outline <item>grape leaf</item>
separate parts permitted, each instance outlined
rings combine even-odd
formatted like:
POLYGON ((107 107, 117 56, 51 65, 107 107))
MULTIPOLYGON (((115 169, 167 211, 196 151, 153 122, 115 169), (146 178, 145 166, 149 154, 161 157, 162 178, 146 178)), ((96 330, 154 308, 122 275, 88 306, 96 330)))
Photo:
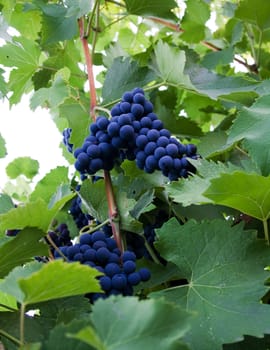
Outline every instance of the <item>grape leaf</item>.
POLYGON ((70 141, 71 144, 73 144, 73 150, 79 147, 81 147, 85 138, 89 133, 88 129, 90 120, 89 119, 88 106, 89 100, 82 96, 80 98, 77 102, 73 99, 68 99, 63 102, 59 107, 59 114, 60 118, 64 118, 68 120, 68 125, 72 130, 70 141))
POLYGON ((11 311, 13 311, 18 309, 17 304, 17 302, 14 296, 12 296, 4 292, 0 291, 0 312, 5 312, 13 310, 11 311))
POLYGON ((0 158, 4 158, 7 154, 6 146, 5 145, 5 141, 3 137, 2 137, 0 133, 0 158))
POLYGON ((65 166, 60 166, 54 169, 53 169, 44 176, 37 184, 30 196, 30 200, 33 201, 37 200, 39 198, 43 198, 44 202, 49 202, 50 199, 55 192, 59 184, 67 184, 69 183, 68 174, 68 170, 65 166))
POLYGON ((36 227, 46 232, 49 226, 52 219, 58 210, 56 206, 50 210, 48 209, 47 204, 40 198, 32 202, 26 203, 26 204, 13 209, 6 213, 0 214, 0 230, 15 229, 22 229, 25 227, 36 227))
POLYGON ((200 139, 200 142, 198 146, 198 153, 204 158, 213 157, 226 152, 227 151, 231 148, 232 148, 232 145, 227 143, 227 137, 228 137, 226 132, 222 130, 217 130, 219 131, 215 131, 207 133, 200 139))
POLYGON ((180 87, 186 87, 184 88, 194 89, 190 81, 189 76, 184 73, 184 71, 186 60, 185 52, 181 50, 178 50, 174 47, 170 46, 166 43, 159 41, 155 47, 155 63, 157 72, 166 83, 175 84, 180 87))
POLYGON ((42 347, 43 350, 64 350, 62 349, 69 350, 92 350, 93 348, 78 339, 72 338, 68 335, 73 332, 80 332, 81 329, 84 329, 89 322, 89 319, 78 318, 67 324, 62 323, 53 328, 44 343, 42 347))
POLYGON ((39 58, 41 53, 40 49, 37 44, 33 41, 29 39, 22 37, 14 37, 12 42, 7 43, 4 46, 0 47, 0 60, 3 65, 7 67, 16 67, 10 72, 9 83, 8 82, 9 88, 13 93, 9 100, 11 105, 19 102, 22 96, 26 89, 31 83, 31 79, 34 72, 38 69, 39 63, 39 58))
POLYGON ((228 138, 228 144, 243 140, 243 145, 248 151, 256 165, 261 169, 263 175, 267 175, 270 174, 270 139, 267 131, 270 127, 269 116, 269 112, 270 104, 269 99, 270 95, 264 95, 256 100, 256 102, 249 108, 245 108, 240 112, 231 129, 230 130, 228 138))
POLYGON ((237 171, 231 174, 221 174, 219 178, 210 180, 211 184, 207 190, 202 194, 210 199, 215 203, 231 207, 260 220, 267 220, 270 215, 270 177, 266 177, 256 174, 249 174, 245 172, 237 171))
POLYGON ((58 4, 46 4, 39 0, 35 0, 32 4, 28 4, 24 7, 27 11, 35 9, 40 9, 42 16, 42 42, 46 45, 61 41, 72 39, 78 32, 77 20, 77 16, 78 12, 69 12, 69 10, 66 6, 58 4))
POLYGON ((218 219, 199 223, 193 220, 188 221, 185 225, 179 225, 178 220, 174 218, 163 225, 161 229, 157 230, 158 239, 156 247, 165 259, 177 265, 181 272, 181 276, 187 279, 188 283, 150 294, 158 298, 162 296, 167 300, 178 304, 188 311, 193 311, 198 315, 191 320, 191 330, 184 338, 192 349, 209 350, 215 350, 222 349, 222 344, 236 341, 242 338, 244 334, 260 337, 265 333, 270 333, 270 328, 268 322, 270 314, 270 306, 259 302, 268 289, 264 284, 267 274, 264 269, 269 259, 269 249, 262 240, 256 240, 256 231, 244 231, 242 225, 231 226, 226 221, 218 219))
POLYGON ((23 266, 18 266, 13 269, 5 278, 0 284, 0 290, 9 294, 9 295, 14 296, 19 303, 23 303, 24 296, 23 292, 19 286, 18 281, 21 278, 27 277, 39 270, 42 266, 42 264, 37 262, 38 261, 32 261, 34 262, 24 264, 23 266))
POLYGON ((205 23, 210 17, 209 5, 201 0, 188 0, 187 5, 184 16, 181 22, 181 27, 185 32, 180 36, 184 41, 194 43, 198 42, 204 39, 205 35, 205 23))
POLYGON ((90 292, 101 292, 101 289, 98 280, 95 278, 101 274, 101 273, 95 269, 77 262, 75 263, 69 263, 62 261, 59 259, 43 265, 40 270, 26 278, 23 278, 18 281, 20 287, 24 294, 24 304, 31 304, 65 297, 83 294, 90 292))
POLYGON ((157 300, 139 300, 134 297, 111 297, 105 300, 98 300, 94 305, 92 310, 91 319, 94 327, 88 327, 73 335, 78 339, 80 339, 100 350, 110 350, 114 349, 123 350, 127 349, 132 350, 147 349, 151 350, 176 349, 187 350, 186 346, 178 342, 188 330, 189 319, 190 315, 174 304, 168 303, 161 299, 157 300), (92 337, 95 333, 95 338, 92 337))
POLYGON ((30 100, 30 106, 32 110, 35 110, 36 108, 41 106, 46 107, 50 106, 51 109, 54 109, 64 102, 64 100, 68 98, 70 94, 69 87, 67 86, 67 82, 62 75, 67 73, 65 72, 70 71, 66 68, 57 73, 52 84, 50 88, 41 88, 34 93, 30 100))
POLYGON ((14 208, 14 205, 10 196, 6 194, 2 193, 0 193, 0 212, 1 214, 9 211, 9 210, 14 208))
POLYGON ((35 228, 28 228, 19 232, 16 237, 12 239, 0 247, 0 277, 7 275, 13 268, 17 266, 32 260, 34 256, 39 255, 48 255, 48 246, 39 240, 45 236, 44 232, 35 228))
POLYGON ((270 20, 268 15, 270 10, 270 4, 268 1, 260 0, 256 1, 256 4, 253 2, 249 0, 242 0, 239 4, 239 5, 235 12, 235 17, 236 17, 246 22, 253 24, 259 27, 262 31, 264 30, 268 30, 270 27, 270 20))
POLYGON ((152 1, 144 0, 124 0, 126 4, 127 11, 131 14, 133 14, 141 16, 150 16, 170 19, 173 20, 177 20, 177 18, 172 11, 173 9, 177 7, 177 3, 173 0, 165 0, 167 1, 159 0, 152 1))
POLYGON ((8 176, 12 179, 14 179, 23 174, 24 175, 29 179, 31 179, 36 175, 37 175, 39 168, 39 162, 29 157, 18 157, 8 164, 6 168, 6 172, 8 176))
POLYGON ((117 99, 121 98, 121 95, 126 91, 131 90, 136 87, 142 87, 148 83, 154 80, 156 76, 153 72, 146 67, 140 67, 135 61, 131 61, 127 58, 118 57, 114 61, 110 68, 108 69, 102 90, 102 95, 104 99, 104 102, 108 102, 117 99))
POLYGON ((87 212, 96 219, 100 222, 105 221, 108 217, 108 203, 104 199, 105 193, 105 186, 104 181, 100 179, 97 182, 93 183, 89 181, 84 181, 81 186, 79 196, 81 197, 83 205, 87 208, 87 212))

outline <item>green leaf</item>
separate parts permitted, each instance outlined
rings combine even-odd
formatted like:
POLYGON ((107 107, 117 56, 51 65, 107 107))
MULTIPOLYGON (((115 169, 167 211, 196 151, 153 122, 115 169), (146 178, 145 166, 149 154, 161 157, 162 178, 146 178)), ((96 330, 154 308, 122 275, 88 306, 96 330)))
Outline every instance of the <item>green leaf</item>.
POLYGON ((217 99, 218 97, 223 98, 223 96, 226 96, 226 101, 230 100, 229 99, 229 95, 236 92, 249 92, 255 90, 260 83, 257 81, 249 77, 233 76, 224 76, 213 73, 204 68, 202 68, 197 65, 193 65, 187 69, 186 73, 189 73, 190 79, 196 91, 202 94, 205 94, 213 99, 217 99))
POLYGON ((256 231, 244 231, 242 225, 232 226, 224 220, 205 221, 201 223, 190 220, 184 225, 180 225, 176 219, 171 219, 157 231, 158 239, 156 246, 165 259, 177 265, 181 272, 181 276, 187 278, 187 283, 183 284, 151 294, 154 297, 164 297, 169 301, 176 303, 183 307, 188 311, 195 312, 197 316, 191 319, 191 330, 184 338, 192 349, 209 350, 222 350, 222 344, 236 341, 242 338, 244 334, 260 337, 265 333, 269 333, 268 321, 270 314, 270 306, 259 302, 268 289, 264 283, 266 276, 264 268, 269 260, 269 249, 262 240, 256 240, 256 231))
POLYGON ((172 182, 164 186, 169 195, 175 203, 180 203, 184 206, 188 206, 194 204, 208 204, 212 202, 205 194, 205 192, 208 188, 210 184, 210 180, 220 176, 220 173, 230 173, 239 168, 230 164, 226 165, 220 162, 216 163, 212 161, 208 161, 204 159, 191 163, 194 165, 196 164, 198 174, 193 176, 186 179, 182 179, 176 182, 172 182))
POLYGON ((215 204, 220 204, 234 208, 246 214, 261 220, 267 220, 270 215, 270 195, 269 191, 270 183, 270 176, 266 177, 256 174, 249 174, 245 172, 237 171, 231 174, 221 174, 219 178, 213 179, 212 178, 210 187, 205 191, 203 195, 211 199, 215 204))
POLYGON ((134 218, 139 219, 140 216, 147 208, 153 201, 154 197, 154 189, 150 189, 147 191, 143 193, 137 201, 134 207, 130 212, 130 213, 134 218))
POLYGON ((73 338, 69 337, 69 333, 78 332, 86 327, 89 323, 89 319, 84 319, 80 317, 67 324, 62 323, 58 325, 52 329, 49 335, 43 344, 42 350, 64 350, 62 349, 69 350, 92 350, 93 348, 78 339, 73 338))
POLYGON ((108 102, 117 99, 121 98, 121 95, 126 91, 131 90, 136 87, 143 87, 156 78, 155 74, 150 70, 146 67, 141 67, 134 61, 132 61, 128 58, 117 57, 114 61, 110 68, 108 69, 104 83, 102 89, 102 95, 105 102, 108 102))
POLYGON ((195 43, 199 42, 205 38, 205 30, 206 28, 205 23, 210 17, 209 5, 201 0, 188 0, 187 5, 184 16, 181 22, 181 28, 185 31, 181 36, 182 39, 187 42, 195 43))
POLYGON ((211 132, 210 132, 200 139, 200 142, 198 146, 198 152, 203 158, 207 158, 216 156, 225 152, 232 148, 232 145, 228 144, 227 141, 227 137, 228 137, 226 132, 222 130, 211 132))
POLYGON ((104 181, 100 179, 100 180, 94 183, 90 181, 84 181, 81 186, 79 195, 81 198, 84 206, 86 207, 89 214, 100 222, 105 221, 108 217, 108 203, 104 200, 105 194, 105 185, 104 181))
POLYGON ((38 182, 33 192, 31 193, 30 200, 33 201, 37 200, 39 198, 43 198, 44 202, 49 202, 52 196, 56 191, 59 185, 63 184, 67 184, 69 183, 68 174, 68 170, 67 168, 63 166, 56 167, 58 168, 53 169, 49 172, 38 182))
POLYGON ((100 272, 93 268, 79 263, 69 263, 62 261, 59 259, 43 265, 40 270, 26 278, 20 279, 18 283, 25 296, 24 301, 25 304, 31 304, 65 297, 83 294, 90 292, 102 292, 98 280, 95 278, 100 275, 100 272))
POLYGON ((90 121, 89 116, 88 108, 89 100, 84 97, 80 96, 80 98, 77 102, 73 99, 67 99, 64 103, 59 106, 59 114, 60 118, 64 118, 68 120, 68 125, 72 130, 70 141, 71 144, 73 144, 73 148, 74 150, 79 147, 81 147, 83 143, 85 138, 89 133, 89 129, 88 129, 90 121))
POLYGON ((270 10, 270 4, 268 1, 260 0, 256 1, 256 5, 253 1, 249 0, 242 0, 239 4, 239 5, 235 12, 235 16, 245 22, 247 22, 257 26, 262 30, 268 30, 270 27, 270 20, 268 14, 270 10))
POLYGON ((42 38, 43 44, 47 44, 46 45, 61 41, 72 39, 78 32, 77 19, 77 13, 69 12, 69 9, 63 5, 57 4, 47 4, 42 2, 38 0, 33 1, 33 5, 29 5, 26 9, 40 9, 42 16, 42 38))
POLYGON ((202 65, 206 67, 208 69, 214 69, 219 65, 225 65, 230 63, 233 62, 234 56, 234 51, 233 47, 228 47, 228 48, 218 51, 209 53, 205 55, 202 61, 202 65))
MULTIPOLYGON (((0 290, 0 312, 14 311, 18 309, 17 304, 16 298, 15 297, 8 294, 0 290)), ((0 283, 1 285, 1 281, 0 283)))
POLYGON ((172 303, 168 303, 161 299, 157 300, 139 300, 134 297, 111 297, 105 300, 99 300, 94 304, 91 319, 94 327, 88 327, 73 336, 84 341, 99 350, 108 350, 115 349, 122 350, 127 349, 132 350, 147 349, 151 350, 176 349, 187 350, 186 345, 180 345, 178 341, 188 331, 189 314, 184 311, 172 303), (93 340, 93 334, 96 336, 93 340))
POLYGON ((250 108, 243 108, 241 112, 240 112, 231 129, 228 138, 228 144, 243 140, 243 145, 248 151, 256 165, 261 169, 263 175, 267 175, 270 174, 270 140, 268 136, 268 129, 270 126, 269 118, 270 104, 269 99, 270 95, 264 95, 258 99, 250 108))
POLYGON ((0 284, 0 290, 9 294, 10 295, 14 296, 19 303, 23 303, 24 298, 24 294, 20 287, 18 283, 18 280, 24 277, 28 277, 29 276, 40 269, 41 269, 42 265, 43 264, 36 261, 33 261, 33 262, 25 264, 22 266, 18 266, 13 269, 5 278, 0 284))
POLYGON ((37 44, 33 41, 29 39, 22 37, 14 37, 12 42, 8 43, 0 48, 0 60, 3 65, 7 67, 16 67, 10 72, 9 83, 9 88, 13 93, 9 100, 10 104, 15 104, 19 102, 22 96, 27 90, 31 84, 31 79, 34 73, 38 69, 39 63, 39 58, 41 53, 40 49, 37 44))
POLYGON ((177 48, 170 46, 166 43, 159 41, 155 47, 155 64, 157 68, 158 73, 165 82, 186 88, 193 89, 193 87, 190 81, 189 76, 184 73, 185 63, 186 65, 186 59, 185 52, 177 49, 177 48))
POLYGON ((7 154, 7 150, 5 144, 6 144, 4 139, 1 135, 0 133, 0 158, 4 158, 7 154))
POLYGON ((0 193, 0 212, 1 214, 9 211, 9 210, 14 208, 14 205, 10 196, 6 194, 2 193, 0 193))
POLYGON ((8 212, 0 215, 0 230, 15 229, 22 229, 26 227, 35 227, 39 228, 45 232, 46 232, 49 226, 51 221, 55 214, 55 210, 48 210, 46 203, 40 198, 35 201, 27 203, 11 210, 8 212))
POLYGON ((151 16, 170 19, 173 20, 177 20, 176 16, 173 14, 172 10, 177 7, 177 3, 173 0, 165 0, 167 1, 159 0, 152 1, 144 0, 124 0, 126 4, 127 10, 130 14, 133 14, 141 16, 151 16))
POLYGON ((48 255, 48 246, 44 242, 40 242, 40 239, 44 237, 45 233, 39 229, 33 228, 28 228, 19 232, 16 237, 12 239, 0 247, 0 277, 7 275, 13 268, 17 266, 32 260, 36 256, 40 255, 41 256, 48 255))
POLYGON ((29 157, 18 157, 8 164, 6 168, 6 172, 8 176, 12 179, 14 179, 23 174, 24 175, 29 179, 32 179, 34 176, 38 174, 39 168, 39 162, 29 157))
POLYGON ((65 101, 69 97, 70 93, 69 87, 67 85, 67 77, 62 76, 65 74, 69 74, 70 73, 67 68, 63 68, 62 70, 57 73, 51 87, 47 88, 41 88, 35 92, 31 98, 30 103, 31 110, 35 110, 36 108, 41 106, 44 107, 50 106, 51 110, 57 107, 65 101))

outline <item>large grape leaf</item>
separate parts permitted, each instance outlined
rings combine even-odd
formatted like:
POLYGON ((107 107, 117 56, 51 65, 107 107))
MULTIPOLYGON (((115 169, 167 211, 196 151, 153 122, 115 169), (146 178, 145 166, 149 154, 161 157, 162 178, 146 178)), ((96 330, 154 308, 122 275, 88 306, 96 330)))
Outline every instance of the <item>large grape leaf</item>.
POLYGON ((84 341, 98 350, 111 350, 115 349, 120 350, 138 350, 142 349, 153 350, 173 349, 184 350, 188 350, 187 346, 179 343, 179 341, 187 331, 189 327, 190 314, 172 303, 168 303, 162 299, 154 300, 139 300, 134 297, 111 297, 105 300, 99 300, 94 304, 91 319, 94 327, 89 326, 72 336, 84 341))
POLYGON ((170 19, 175 20, 177 20, 177 18, 172 11, 173 9, 177 7, 177 3, 173 0, 165 0, 167 1, 159 0, 152 1, 146 0, 125 0, 127 11, 131 14, 133 14, 143 16, 150 16, 170 19))
POLYGON ((259 302, 268 289, 264 283, 267 277, 267 273, 264 269, 269 261, 269 248, 263 241, 257 240, 255 231, 244 231, 242 225, 230 226, 230 224, 223 220, 204 221, 200 223, 192 220, 181 226, 176 219, 171 219, 158 230, 158 239, 156 246, 165 259, 177 265, 181 272, 181 276, 187 278, 187 284, 177 286, 151 294, 155 297, 163 296, 168 300, 178 304, 188 311, 193 311, 198 315, 191 320, 191 330, 184 338, 193 350, 217 350, 222 349, 222 344, 238 341, 245 335, 250 335, 260 337, 265 333, 270 333, 269 319, 270 315, 270 306, 259 302))
POLYGON ((210 199, 215 203, 231 207, 260 220, 267 220, 270 215, 270 176, 264 177, 255 173, 251 174, 241 171, 237 171, 230 174, 222 174, 217 178, 211 180, 211 184, 207 190, 202 194, 210 199))
POLYGON ((270 127, 269 113, 270 109, 270 94, 258 98, 254 104, 249 108, 245 108, 240 112, 231 129, 230 130, 227 142, 228 144, 243 140, 243 146, 247 149, 253 160, 261 170, 263 175, 268 175, 270 172, 270 139, 268 131, 270 127))

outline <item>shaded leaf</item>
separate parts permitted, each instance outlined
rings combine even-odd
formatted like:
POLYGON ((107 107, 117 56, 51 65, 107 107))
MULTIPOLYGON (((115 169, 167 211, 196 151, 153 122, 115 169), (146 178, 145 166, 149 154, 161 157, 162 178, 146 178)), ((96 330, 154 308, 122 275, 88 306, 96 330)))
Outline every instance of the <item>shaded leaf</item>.
POLYGON ((0 193, 0 214, 8 212, 9 210, 14 208, 14 205, 12 200, 10 196, 4 193, 0 193))
POLYGON ((126 4, 127 10, 130 14, 133 14, 141 16, 151 16, 176 20, 177 19, 175 15, 173 14, 172 10, 177 7, 177 3, 173 0, 168 0, 165 2, 162 0, 149 1, 147 0, 124 0, 126 4))
POLYGON ((187 350, 186 345, 180 345, 178 342, 188 330, 189 314, 184 311, 172 303, 168 303, 161 299, 157 300, 145 300, 139 301, 134 297, 111 297, 105 300, 99 300, 94 304, 91 319, 94 327, 88 327, 73 335, 100 350, 105 350, 115 349, 122 350, 127 349, 132 350, 147 349, 152 350, 175 349, 176 344, 179 344, 177 349, 187 350))
POLYGON ((19 232, 16 237, 12 239, 0 247, 0 277, 4 277, 6 275, 15 267, 23 264, 27 262, 32 260, 34 256, 41 255, 48 255, 48 246, 39 240, 45 236, 45 232, 35 228, 27 228, 19 232))
POLYGON ((264 95, 256 100, 256 102, 249 108, 243 108, 236 119, 229 133, 228 140, 228 144, 243 140, 243 145, 248 151, 256 165, 261 169, 263 175, 268 175, 270 172, 270 140, 268 130, 270 126, 269 115, 270 108, 269 95, 264 95))
POLYGON ((156 246, 165 259, 177 265, 181 272, 181 276, 187 279, 189 283, 150 294, 154 297, 164 297, 169 301, 176 303, 183 307, 188 311, 193 311, 198 315, 191 320, 191 330, 184 338, 192 349, 209 350, 222 349, 222 344, 236 341, 242 338, 244 334, 260 337, 265 333, 270 333, 270 328, 268 321, 270 314, 270 306, 259 302, 268 289, 264 283, 267 274, 264 268, 269 260, 269 249, 263 241, 256 239, 256 231, 244 231, 242 225, 232 227, 225 220, 215 220, 198 223, 192 220, 188 221, 185 225, 180 225, 176 219, 171 219, 157 231, 158 239, 156 246))
POLYGON ((246 22, 248 22, 257 26, 262 30, 266 30, 270 28, 270 20, 268 14, 270 10, 270 4, 268 1, 260 0, 256 1, 255 5, 253 1, 247 0, 242 0, 239 4, 239 5, 235 12, 235 16, 240 19, 246 22))

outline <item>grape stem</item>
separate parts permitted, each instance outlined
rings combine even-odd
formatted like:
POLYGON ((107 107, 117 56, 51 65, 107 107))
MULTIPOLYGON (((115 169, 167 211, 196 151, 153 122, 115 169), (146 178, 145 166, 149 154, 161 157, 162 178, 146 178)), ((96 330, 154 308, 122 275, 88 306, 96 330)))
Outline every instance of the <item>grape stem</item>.
POLYGON ((83 227, 82 228, 79 233, 79 235, 87 233, 90 234, 96 231, 109 223, 110 223, 110 219, 108 219, 106 220, 100 224, 98 225, 93 226, 92 224, 88 225, 87 225, 83 227))
MULTIPOLYGON (((85 34, 84 23, 84 19, 82 16, 78 21, 79 29, 80 33, 80 37, 82 44, 85 57, 90 93, 90 116, 95 122, 96 118, 97 100, 93 70, 93 65, 92 56, 93 52, 91 52, 88 43, 88 37, 90 33, 90 27, 88 32, 85 34)), ((104 177, 106 193, 109 211, 109 216, 113 234, 115 240, 120 251, 123 252, 124 247, 122 239, 121 240, 120 229, 118 211, 113 191, 112 183, 109 171, 104 170, 104 177)), ((99 6, 99 0, 95 1, 95 7, 99 6)), ((94 41, 92 47, 94 47, 97 38, 95 34, 94 41)), ((97 9, 97 15, 99 15, 98 7, 97 9)))
POLYGON ((88 44, 88 38, 85 34, 84 29, 84 19, 81 17, 78 21, 80 33, 80 37, 82 44, 86 63, 88 79, 89 84, 90 96, 90 115, 93 120, 95 120, 95 108, 97 104, 97 99, 96 94, 94 77, 93 70, 93 66, 92 59, 88 44))

